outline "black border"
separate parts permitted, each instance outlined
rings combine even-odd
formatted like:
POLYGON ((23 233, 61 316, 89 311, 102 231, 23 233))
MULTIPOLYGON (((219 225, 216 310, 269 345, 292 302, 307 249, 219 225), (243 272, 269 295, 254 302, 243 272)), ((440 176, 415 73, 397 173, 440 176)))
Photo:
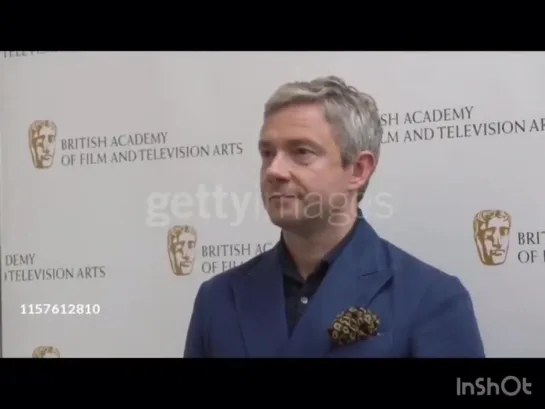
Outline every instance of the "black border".
POLYGON ((412 404, 407 399, 416 399, 414 403, 428 401, 436 403, 472 400, 545 402, 545 359, 474 359, 470 360, 452 359, 416 359, 394 360, 368 359, 363 360, 349 359, 341 360, 325 359, 319 360, 281 359, 209 360, 187 359, 6 359, 0 360, 3 387, 32 383, 33 392, 56 385, 65 391, 77 388, 102 394, 112 385, 111 394, 124 393, 125 385, 133 392, 133 397, 140 399, 139 385, 151 392, 161 390, 161 398, 172 392, 185 401, 193 395, 206 399, 225 399, 231 396, 236 400, 249 398, 263 407, 276 397, 284 399, 286 406, 291 400, 291 394, 304 400, 307 405, 315 398, 323 404, 326 398, 331 399, 333 405, 364 407, 383 405, 386 399, 400 400, 404 404, 412 404), (480 377, 489 378, 498 383, 506 376, 525 378, 532 384, 532 395, 502 396, 457 396, 457 377, 465 381, 473 381, 480 377), (287 394, 289 399, 281 398, 287 394))
POLYGON ((6 7, 0 27, 0 49, 7 50, 166 50, 346 50, 544 50, 542 14, 527 7, 510 7, 507 16, 504 8, 494 7, 479 9, 474 3, 468 6, 458 3, 433 7, 419 7, 413 3, 369 2, 351 6, 329 3, 323 8, 297 8, 298 3, 292 1, 287 8, 271 3, 259 4, 260 9, 251 10, 246 6, 238 9, 230 3, 214 3, 192 3, 188 5, 173 3, 179 10, 170 9, 163 4, 156 9, 148 2, 145 8, 138 9, 136 4, 130 7, 110 7, 106 9, 85 4, 82 11, 72 16, 65 9, 64 4, 32 3, 32 12, 25 3, 12 3, 6 7), (55 20, 44 29, 27 23, 30 11, 32 15, 56 15, 55 20))

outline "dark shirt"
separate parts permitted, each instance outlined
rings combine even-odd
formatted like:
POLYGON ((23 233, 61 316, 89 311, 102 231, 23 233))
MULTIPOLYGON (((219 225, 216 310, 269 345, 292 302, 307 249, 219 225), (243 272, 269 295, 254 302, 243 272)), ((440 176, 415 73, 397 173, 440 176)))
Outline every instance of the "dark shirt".
POLYGON ((318 290, 331 265, 351 239, 359 221, 359 216, 356 222, 350 231, 333 250, 328 253, 322 260, 315 270, 306 280, 301 276, 295 263, 285 244, 282 236, 279 245, 279 251, 280 261, 283 269, 285 306, 288 330, 290 336, 314 296, 318 290))

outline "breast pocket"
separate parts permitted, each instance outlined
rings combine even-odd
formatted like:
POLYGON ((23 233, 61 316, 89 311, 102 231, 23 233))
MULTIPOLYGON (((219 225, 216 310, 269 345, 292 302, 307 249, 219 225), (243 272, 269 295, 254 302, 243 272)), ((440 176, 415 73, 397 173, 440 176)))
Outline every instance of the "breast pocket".
POLYGON ((391 332, 384 332, 386 333, 381 333, 369 339, 360 341, 356 343, 348 345, 335 347, 331 352, 328 357, 333 358, 387 358, 395 356, 393 349, 393 338, 391 332))

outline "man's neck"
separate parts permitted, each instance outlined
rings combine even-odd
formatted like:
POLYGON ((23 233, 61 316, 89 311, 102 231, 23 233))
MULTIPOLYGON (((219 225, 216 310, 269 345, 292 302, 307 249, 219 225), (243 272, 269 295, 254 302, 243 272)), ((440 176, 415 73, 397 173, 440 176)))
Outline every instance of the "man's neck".
POLYGON ((310 234, 301 234, 284 230, 282 233, 284 241, 302 277, 305 279, 313 273, 326 254, 335 248, 350 231, 357 219, 357 212, 351 215, 346 214, 341 223, 325 223, 323 227, 314 231, 310 234))

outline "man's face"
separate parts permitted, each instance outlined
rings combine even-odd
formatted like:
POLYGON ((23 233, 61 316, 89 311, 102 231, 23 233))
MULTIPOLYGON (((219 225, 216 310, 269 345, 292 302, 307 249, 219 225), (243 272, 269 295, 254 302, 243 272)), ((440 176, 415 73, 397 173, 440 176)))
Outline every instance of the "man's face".
POLYGON ((32 148, 34 152, 35 163, 34 163, 37 168, 48 168, 52 165, 55 153, 55 145, 56 135, 54 129, 47 127, 42 127, 37 133, 33 135, 32 142, 32 148))
POLYGON ((313 104, 302 104, 288 107, 277 112, 268 118, 263 127, 259 144, 259 148, 262 160, 261 175, 261 192, 266 209, 272 222, 283 228, 290 227, 310 219, 328 219, 332 209, 339 209, 347 204, 347 196, 351 174, 351 167, 343 168, 340 151, 331 128, 324 118, 323 107, 313 104))
POLYGON ((174 229, 170 234, 170 249, 169 247, 171 264, 173 270, 176 275, 187 275, 191 273, 195 259, 196 245, 196 239, 195 235, 189 232, 178 229, 174 229))
POLYGON ((504 263, 506 258, 509 245, 509 236, 510 230, 509 219, 494 217, 487 222, 480 225, 477 232, 477 239, 480 244, 480 252, 481 259, 485 264, 496 265, 504 263))

